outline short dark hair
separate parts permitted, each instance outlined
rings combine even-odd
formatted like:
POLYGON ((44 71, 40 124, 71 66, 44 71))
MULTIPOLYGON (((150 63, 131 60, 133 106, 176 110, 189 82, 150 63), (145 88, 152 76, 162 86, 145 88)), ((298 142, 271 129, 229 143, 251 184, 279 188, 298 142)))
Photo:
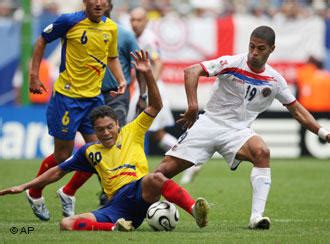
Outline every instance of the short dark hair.
POLYGON ((100 118, 108 117, 116 121, 118 121, 118 118, 116 114, 113 109, 109 106, 105 105, 101 105, 93 109, 90 113, 90 119, 93 126, 94 126, 96 120, 100 118))
POLYGON ((270 46, 273 46, 275 43, 275 33, 273 29, 271 27, 267 26, 260 26, 255 29, 254 28, 253 32, 252 32, 250 37, 256 37, 266 41, 270 46))

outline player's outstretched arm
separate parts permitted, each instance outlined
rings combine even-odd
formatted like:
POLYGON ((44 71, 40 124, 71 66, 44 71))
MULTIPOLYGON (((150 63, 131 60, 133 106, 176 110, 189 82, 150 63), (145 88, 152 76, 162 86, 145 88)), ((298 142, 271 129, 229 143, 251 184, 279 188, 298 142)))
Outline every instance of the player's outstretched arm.
POLYGON ((39 76, 39 72, 40 66, 43 56, 46 45, 46 41, 45 40, 41 35, 37 40, 35 45, 31 64, 29 70, 29 90, 31 93, 38 94, 42 94, 44 90, 46 92, 48 91, 47 90, 43 83, 40 81, 39 76))
POLYGON ((328 142, 330 142, 330 132, 320 126, 320 125, 315 119, 310 112, 303 107, 297 100, 296 102, 290 105, 286 106, 287 108, 295 119, 305 128, 314 133, 320 137, 328 142))
POLYGON ((53 182, 57 181, 63 177, 66 173, 66 172, 62 170, 57 166, 55 166, 45 172, 39 176, 29 182, 22 184, 18 186, 11 187, 3 190, 0 190, 0 196, 2 195, 13 194, 17 194, 22 192, 27 189, 34 188, 41 188, 53 182))
POLYGON ((189 128, 193 125, 197 118, 199 109, 198 107, 197 90, 199 77, 203 75, 206 75, 205 71, 203 70, 200 64, 197 64, 190 66, 184 70, 184 77, 186 94, 188 102, 188 108, 184 114, 180 114, 180 119, 176 122, 181 125, 183 129, 185 129, 189 128))
POLYGON ((136 69, 143 77, 146 82, 148 93, 148 104, 145 110, 144 111, 150 115, 156 117, 159 112, 162 108, 162 102, 159 90, 154 77, 153 75, 148 52, 143 50, 139 50, 141 51, 136 51, 135 53, 131 52, 131 54, 134 60, 133 64, 134 64, 136 69))

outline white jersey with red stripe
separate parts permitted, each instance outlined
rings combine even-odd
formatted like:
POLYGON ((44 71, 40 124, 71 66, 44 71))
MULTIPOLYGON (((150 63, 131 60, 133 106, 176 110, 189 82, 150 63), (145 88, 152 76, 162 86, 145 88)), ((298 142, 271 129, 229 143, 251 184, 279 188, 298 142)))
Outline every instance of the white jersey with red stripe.
POLYGON ((283 105, 287 105, 297 101, 291 92, 284 78, 268 64, 265 65, 265 69, 259 73, 254 72, 247 64, 248 53, 231 56, 223 56, 213 60, 202 62, 201 65, 205 72, 210 76, 217 76, 217 86, 206 106, 205 113, 212 120, 229 127, 238 129, 242 129, 250 126, 260 113, 266 110, 272 103, 275 98, 280 101, 283 105))

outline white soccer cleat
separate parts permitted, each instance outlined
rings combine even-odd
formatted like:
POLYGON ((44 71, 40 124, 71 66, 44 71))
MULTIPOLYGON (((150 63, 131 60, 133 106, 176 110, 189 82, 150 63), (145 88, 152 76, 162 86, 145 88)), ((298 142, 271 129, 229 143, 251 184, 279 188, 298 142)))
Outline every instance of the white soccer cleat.
POLYGON ((69 217, 75 215, 75 202, 76 200, 74 196, 70 196, 64 193, 63 191, 63 187, 59 189, 58 189, 56 193, 59 198, 61 202, 62 208, 62 213, 64 217, 69 217))
POLYGON ((134 229, 134 228, 132 224, 132 221, 128 221, 123 218, 121 218, 117 220, 116 223, 114 230, 117 231, 121 231, 126 232, 135 230, 134 229))
POLYGON ((209 206, 207 201, 203 198, 197 198, 197 199, 193 207, 192 212, 195 219, 197 225, 201 228, 205 227, 207 225, 208 221, 208 216, 209 206))
POLYGON ((29 203, 32 209, 34 214, 41 220, 44 221, 48 221, 50 218, 49 210, 47 208, 45 204, 45 201, 43 197, 37 199, 33 198, 29 195, 29 190, 26 190, 26 196, 29 203))
POLYGON ((250 219, 250 222, 248 227, 251 229, 269 229, 271 224, 270 218, 268 217, 263 217, 259 216, 261 217, 257 217, 250 219))
POLYGON ((188 168, 184 171, 183 170, 182 176, 180 182, 180 184, 189 184, 194 178, 200 170, 201 168, 201 166, 190 166, 192 167, 188 168))

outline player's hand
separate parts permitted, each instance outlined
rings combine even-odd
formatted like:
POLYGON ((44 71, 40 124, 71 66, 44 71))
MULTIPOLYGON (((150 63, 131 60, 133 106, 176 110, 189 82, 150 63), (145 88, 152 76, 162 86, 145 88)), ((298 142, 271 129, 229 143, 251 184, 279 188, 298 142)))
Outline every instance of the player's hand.
POLYGON ((135 51, 134 53, 132 52, 130 53, 134 60, 135 61, 131 63, 135 66, 135 68, 136 70, 142 72, 150 72, 151 70, 151 64, 149 59, 149 55, 148 51, 145 51, 141 49, 140 51, 135 51))
POLYGON ((118 96, 119 95, 123 95, 125 93, 127 85, 126 87, 126 83, 121 83, 123 84, 119 84, 118 89, 117 91, 110 91, 110 95, 114 97, 118 96))
POLYGON ((20 193, 25 190, 23 186, 16 186, 2 190, 0 190, 0 196, 10 194, 16 194, 20 193))
POLYGON ((29 91, 34 94, 42 94, 44 92, 48 92, 46 88, 42 82, 37 78, 31 78, 29 84, 29 91))
POLYGON ((188 109, 184 114, 180 114, 180 120, 179 118, 176 122, 181 125, 182 129, 187 129, 191 128, 193 124, 194 124, 198 117, 198 108, 188 108, 188 109))

